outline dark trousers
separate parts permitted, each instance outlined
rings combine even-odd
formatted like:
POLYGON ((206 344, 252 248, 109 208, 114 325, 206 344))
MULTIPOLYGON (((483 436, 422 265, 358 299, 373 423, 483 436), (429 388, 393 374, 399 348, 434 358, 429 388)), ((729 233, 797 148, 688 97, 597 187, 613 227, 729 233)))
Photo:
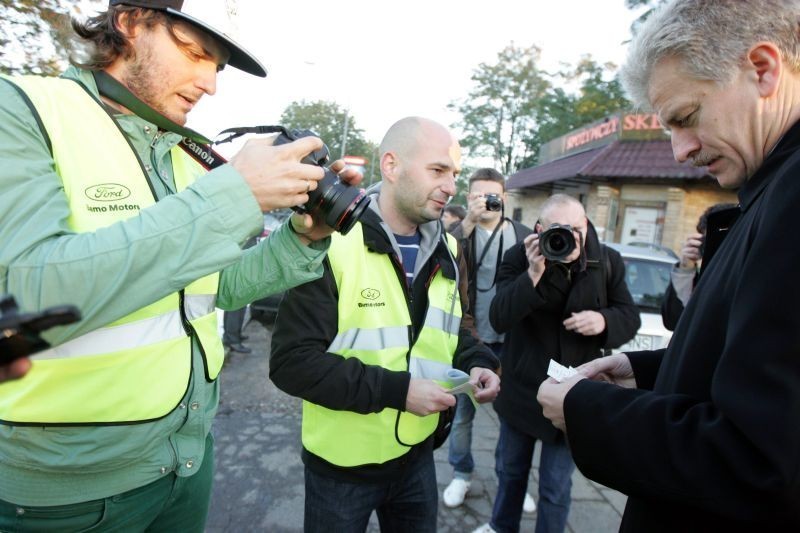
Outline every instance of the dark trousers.
MULTIPOLYGON (((494 504, 491 523, 492 528, 499 533, 515 533, 519 531, 523 504, 528 482, 530 468, 537 439, 516 429, 507 423, 500 416, 500 432, 496 452, 496 472, 498 479, 498 490, 494 504)), ((536 529, 536 533, 560 533, 565 531, 571 500, 572 474, 575 468, 569 449, 564 443, 554 444, 542 442, 542 447, 539 474, 539 490, 536 529)))
MULTIPOLYGON (((474 406, 467 395, 457 395, 457 406, 449 437, 449 446, 448 461, 454 469, 454 477, 469 480, 474 469, 475 464, 471 450, 473 421, 476 413, 474 406)), ((487 343, 486 345, 500 358, 503 343, 487 343)))
POLYGON ((200 533, 204 532, 211 493, 214 467, 214 453, 213 438, 209 435, 206 441, 205 455, 200 469, 191 477, 178 477, 172 472, 154 482, 118 495, 96 500, 73 504, 43 507, 18 505, 0 500, 0 531, 12 533, 21 532, 47 532, 90 531, 137 533, 175 532, 200 533))
POLYGON ((437 525, 438 492, 432 451, 423 453, 406 470, 401 478, 393 482, 377 483, 357 483, 345 482, 319 475, 305 468, 305 518, 304 529, 306 533, 363 533, 366 529, 372 512, 376 510, 381 533, 398 533, 413 532, 418 533, 435 532, 437 525))
POLYGON ((224 329, 223 340, 223 344, 227 345, 238 344, 242 344, 242 330, 246 308, 242 308, 237 310, 224 312, 223 323, 224 329))

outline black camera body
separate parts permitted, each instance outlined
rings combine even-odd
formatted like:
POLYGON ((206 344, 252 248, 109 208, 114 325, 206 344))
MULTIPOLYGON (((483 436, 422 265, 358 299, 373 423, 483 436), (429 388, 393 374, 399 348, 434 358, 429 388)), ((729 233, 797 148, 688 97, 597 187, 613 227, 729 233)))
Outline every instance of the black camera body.
POLYGON ((503 207, 503 201, 500 195, 494 194, 486 194, 484 198, 485 198, 485 206, 488 211, 501 211, 503 207))
POLYGON ((577 245, 573 232, 573 228, 569 225, 563 225, 555 223, 549 226, 539 237, 539 248, 543 256, 550 261, 556 261, 563 262, 575 249, 577 245))
POLYGON ((0 365, 8 364, 14 360, 50 348, 49 344, 39 336, 40 332, 58 325, 68 324, 79 320, 81 316, 77 308, 68 305, 49 308, 37 313, 19 314, 16 302, 12 296, 1 296, 0 301, 0 365))
MULTIPOLYGON (((319 181, 316 189, 308 193, 310 199, 305 204, 291 208, 296 212, 304 214, 318 215, 329 226, 344 235, 350 230, 363 213, 370 201, 364 189, 352 186, 340 180, 338 175, 325 166, 329 159, 329 150, 325 144, 323 147, 309 154, 301 160, 302 163, 311 164, 322 167, 325 171, 324 177, 319 181)), ((273 145, 286 144, 300 138, 309 136, 318 137, 316 133, 309 130, 295 130, 285 130, 276 137, 273 145)))

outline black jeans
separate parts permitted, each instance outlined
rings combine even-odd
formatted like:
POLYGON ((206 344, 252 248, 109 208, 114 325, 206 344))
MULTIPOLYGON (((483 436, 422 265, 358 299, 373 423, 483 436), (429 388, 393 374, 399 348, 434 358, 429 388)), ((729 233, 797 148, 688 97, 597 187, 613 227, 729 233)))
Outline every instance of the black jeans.
POLYGON ((437 523, 438 493, 436 482, 436 476, 432 451, 420 455, 406 470, 401 478, 391 482, 379 483, 356 483, 340 481, 314 473, 306 467, 305 472, 305 519, 304 530, 308 533, 326 532, 347 533, 362 533, 366 530, 371 513, 376 510, 382 533, 413 532, 417 533, 436 532, 437 523))

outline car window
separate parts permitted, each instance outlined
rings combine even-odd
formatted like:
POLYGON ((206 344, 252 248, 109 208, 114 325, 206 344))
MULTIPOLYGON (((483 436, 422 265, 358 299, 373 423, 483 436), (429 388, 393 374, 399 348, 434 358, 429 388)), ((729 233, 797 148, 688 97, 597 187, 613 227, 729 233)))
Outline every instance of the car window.
POLYGON ((671 264, 667 263, 624 257, 626 272, 625 280, 635 304, 640 307, 651 310, 659 310, 663 301, 665 292, 670 280, 671 264))

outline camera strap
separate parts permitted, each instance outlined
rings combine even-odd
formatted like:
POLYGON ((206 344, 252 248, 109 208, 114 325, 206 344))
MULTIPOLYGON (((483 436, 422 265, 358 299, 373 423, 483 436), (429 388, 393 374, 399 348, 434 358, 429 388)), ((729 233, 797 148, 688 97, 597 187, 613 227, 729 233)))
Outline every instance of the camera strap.
MULTIPOLYGON (((498 272, 502 258, 503 252, 503 232, 501 229, 505 221, 505 217, 501 217, 483 248, 481 255, 475 265, 474 271, 472 274, 477 292, 486 292, 490 290, 495 286, 498 272), (494 275, 492 283, 488 288, 481 288, 477 286, 477 279, 478 271, 489 250, 492 243, 499 231, 500 235, 494 275)), ((474 244, 477 239, 473 239, 473 246, 474 244)))
POLYGON ((99 93, 109 99, 120 104, 141 118, 156 125, 159 129, 176 133, 182 137, 178 146, 208 171, 227 163, 226 159, 211 148, 214 143, 197 132, 179 125, 155 110, 137 97, 121 83, 104 71, 94 71, 93 74, 99 93))

